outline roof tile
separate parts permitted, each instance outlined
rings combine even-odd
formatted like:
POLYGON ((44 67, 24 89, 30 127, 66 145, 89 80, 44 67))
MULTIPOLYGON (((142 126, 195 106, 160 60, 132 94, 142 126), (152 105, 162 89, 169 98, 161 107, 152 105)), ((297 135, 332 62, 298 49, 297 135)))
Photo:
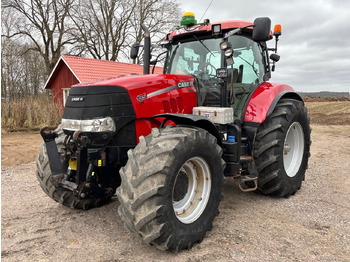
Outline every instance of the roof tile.
MULTIPOLYGON (((80 82, 87 82, 99 79, 105 79, 110 78, 117 77, 121 75, 139 74, 143 74, 143 67, 139 65, 119 62, 86 58, 72 56, 62 55, 62 58, 69 68, 73 72, 80 82)), ((163 69, 160 67, 155 67, 155 74, 161 74, 163 69)))

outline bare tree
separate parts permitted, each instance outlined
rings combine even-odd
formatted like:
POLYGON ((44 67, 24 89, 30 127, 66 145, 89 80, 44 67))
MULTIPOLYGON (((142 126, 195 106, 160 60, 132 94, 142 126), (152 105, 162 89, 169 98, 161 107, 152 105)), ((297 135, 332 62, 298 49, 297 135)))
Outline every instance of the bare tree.
MULTIPOLYGON (((143 35, 140 24, 143 23, 149 28, 152 37, 156 42, 160 39, 164 37, 164 33, 171 29, 178 23, 180 15, 180 9, 177 3, 173 0, 91 0, 85 1, 81 0, 70 13, 71 17, 75 25, 74 37, 78 43, 74 47, 78 54, 85 54, 93 57, 93 58, 117 61, 129 61, 129 54, 130 46, 135 42, 141 42, 143 35)), ((136 59, 133 63, 140 63, 140 59, 136 59)), ((140 56, 143 56, 141 51, 140 56)))
MULTIPOLYGON (((141 43, 143 36, 143 32, 140 25, 145 24, 148 28, 151 34, 152 42, 158 42, 162 40, 167 32, 168 32, 178 25, 181 18, 179 5, 176 1, 172 0, 134 0, 136 7, 131 20, 130 19, 131 27, 129 38, 129 43, 137 42, 141 43)), ((134 59, 133 63, 141 64, 140 63, 142 60, 142 53, 141 51, 137 59, 134 59)))
MULTIPOLYGON (((35 94, 51 72, 59 58, 62 52, 88 56, 98 59, 102 59, 118 61, 129 61, 129 52, 132 42, 142 42, 143 34, 140 26, 141 22, 148 27, 151 33, 152 41, 156 42, 163 38, 165 33, 173 28, 178 22, 180 18, 180 9, 175 0, 2 0, 2 29, 1 94, 6 97, 21 94, 35 94)), ((142 59, 138 58, 133 63, 142 63, 142 59)), ((138 57, 142 57, 142 51, 138 57)))
POLYGON ((125 47, 127 33, 130 27, 129 22, 132 16, 136 4, 129 0, 87 0, 89 1, 80 0, 78 5, 70 12, 71 17, 75 25, 74 37, 79 44, 75 46, 82 54, 86 53, 94 58, 110 60, 118 60, 120 51, 125 47))
POLYGON ((47 75, 49 75, 55 64, 59 58, 64 47, 74 43, 73 40, 68 37, 68 33, 71 29, 68 20, 69 19, 68 12, 73 6, 74 0, 47 0, 43 1, 39 0, 4 0, 2 3, 2 8, 11 10, 17 16, 21 19, 21 22, 16 24, 15 28, 12 29, 13 32, 6 37, 14 38, 12 37, 20 36, 23 42, 29 41, 31 47, 27 50, 32 50, 39 53, 38 54, 43 58, 45 65, 47 75))
POLYGON ((2 48, 1 53, 2 57, 1 62, 1 96, 9 99, 20 98, 27 95, 35 95, 39 92, 39 88, 43 85, 46 78, 44 62, 42 58, 37 56, 37 53, 31 50, 31 47, 26 44, 22 44, 17 41, 2 38, 2 48))
POLYGON ((16 28, 13 26, 20 22, 20 17, 16 16, 10 9, 2 9, 2 29, 1 46, 2 44, 1 53, 2 57, 1 62, 1 96, 10 100, 22 97, 26 95, 37 94, 40 86, 44 83, 45 77, 45 69, 42 57, 38 57, 37 52, 33 51, 31 46, 27 43, 23 43, 22 38, 10 38, 16 28))

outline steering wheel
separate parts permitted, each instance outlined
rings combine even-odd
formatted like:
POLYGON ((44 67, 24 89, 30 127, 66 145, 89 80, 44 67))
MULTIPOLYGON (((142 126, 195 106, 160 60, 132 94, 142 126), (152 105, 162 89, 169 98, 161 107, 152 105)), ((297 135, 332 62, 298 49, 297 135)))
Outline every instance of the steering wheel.
POLYGON ((212 76, 216 76, 216 67, 211 64, 212 63, 208 63, 206 67, 206 71, 207 70, 209 75, 212 76))

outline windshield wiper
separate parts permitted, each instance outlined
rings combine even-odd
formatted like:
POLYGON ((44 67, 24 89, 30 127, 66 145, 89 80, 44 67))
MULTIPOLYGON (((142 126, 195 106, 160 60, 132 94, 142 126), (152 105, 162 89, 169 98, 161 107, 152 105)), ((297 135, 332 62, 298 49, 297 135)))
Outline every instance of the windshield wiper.
POLYGON ((194 35, 193 36, 194 38, 201 43, 204 48, 209 52, 210 52, 210 54, 214 56, 215 58, 215 56, 208 48, 203 42, 194 35))
POLYGON ((245 59, 241 56, 237 56, 244 61, 249 65, 250 65, 257 76, 258 76, 258 71, 254 66, 255 61, 252 63, 254 64, 252 64, 245 59))

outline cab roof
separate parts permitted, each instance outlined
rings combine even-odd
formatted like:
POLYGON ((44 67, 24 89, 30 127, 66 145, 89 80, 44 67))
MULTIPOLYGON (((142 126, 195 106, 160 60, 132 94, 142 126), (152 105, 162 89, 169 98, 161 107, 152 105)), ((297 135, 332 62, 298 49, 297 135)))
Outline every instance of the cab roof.
POLYGON ((170 41, 170 39, 181 37, 180 36, 192 33, 208 33, 212 31, 212 26, 220 24, 221 26, 221 30, 224 31, 228 31, 232 29, 244 27, 247 27, 247 30, 252 30, 254 26, 250 27, 249 26, 249 25, 253 25, 253 22, 240 20, 229 20, 227 21, 217 22, 209 24, 200 25, 195 25, 190 27, 178 29, 173 31, 169 33, 167 37, 170 41))

